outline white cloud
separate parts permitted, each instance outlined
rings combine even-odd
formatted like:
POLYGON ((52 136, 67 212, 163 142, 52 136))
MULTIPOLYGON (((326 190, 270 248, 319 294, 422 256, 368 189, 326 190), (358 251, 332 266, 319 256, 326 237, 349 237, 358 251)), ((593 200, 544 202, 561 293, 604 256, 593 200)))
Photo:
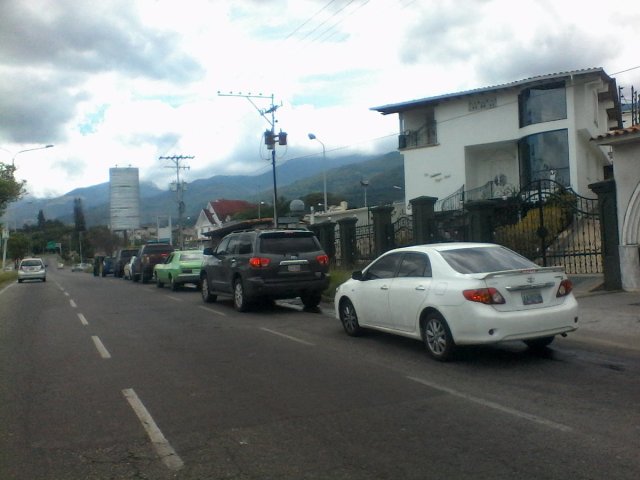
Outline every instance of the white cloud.
MULTIPOLYGON (((373 106, 507 82, 556 71, 603 66, 609 74, 636 67, 635 43, 640 7, 636 1, 622 0, 604 9, 596 1, 573 2, 490 0, 475 1, 387 0, 326 0, 220 1, 125 0, 94 4, 79 0, 0 2, 0 161, 8 161, 16 151, 52 142, 56 148, 22 154, 17 159, 19 177, 27 179, 30 192, 41 196, 108 181, 108 169, 116 164, 140 167, 142 180, 153 180, 163 188, 172 178, 159 156, 193 154, 187 179, 231 173, 261 173, 269 168, 261 134, 269 125, 256 110, 268 108, 269 100, 253 99, 255 107, 244 98, 218 96, 217 91, 274 94, 279 128, 289 132, 289 145, 278 161, 319 152, 321 145, 306 138, 309 132, 315 133, 331 155, 394 148, 398 125, 395 116, 385 117, 369 110, 373 106)), ((619 86, 640 85, 640 68, 616 76, 619 86)))

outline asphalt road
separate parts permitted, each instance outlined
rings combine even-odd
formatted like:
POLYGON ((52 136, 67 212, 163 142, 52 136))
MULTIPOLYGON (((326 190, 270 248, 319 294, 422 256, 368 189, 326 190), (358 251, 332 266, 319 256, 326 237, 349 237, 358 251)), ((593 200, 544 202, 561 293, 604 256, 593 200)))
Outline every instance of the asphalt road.
POLYGON ((428 358, 419 342, 374 332, 360 338, 346 337, 337 321, 324 312, 304 312, 294 306, 266 305, 246 314, 235 313, 229 299, 206 305, 194 289, 176 292, 108 277, 50 269, 47 283, 12 284, 0 293, 0 479, 391 479, 636 479, 640 474, 640 352, 589 341, 589 337, 558 339, 545 354, 533 354, 517 343, 496 347, 467 348, 454 363, 441 364, 428 358))

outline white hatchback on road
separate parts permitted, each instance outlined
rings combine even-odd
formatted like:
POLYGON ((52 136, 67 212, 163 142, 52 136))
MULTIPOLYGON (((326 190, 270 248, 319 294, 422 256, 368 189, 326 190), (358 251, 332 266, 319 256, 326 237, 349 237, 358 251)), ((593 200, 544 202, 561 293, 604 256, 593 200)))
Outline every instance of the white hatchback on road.
POLYGON ((18 269, 18 282, 21 283, 25 280, 40 280, 45 283, 46 279, 46 267, 42 259, 38 258, 21 259, 18 269))
POLYGON ((544 348, 552 342, 555 336, 576 330, 578 325, 578 304, 572 293, 572 285, 561 267, 541 267, 507 248, 495 244, 473 243, 442 243, 400 248, 384 253, 362 271, 353 272, 352 278, 336 288, 335 301, 336 314, 347 334, 354 336, 360 335, 365 327, 422 340, 431 356, 439 360, 449 360, 457 345, 486 344, 517 340, 523 341, 531 348, 544 348))

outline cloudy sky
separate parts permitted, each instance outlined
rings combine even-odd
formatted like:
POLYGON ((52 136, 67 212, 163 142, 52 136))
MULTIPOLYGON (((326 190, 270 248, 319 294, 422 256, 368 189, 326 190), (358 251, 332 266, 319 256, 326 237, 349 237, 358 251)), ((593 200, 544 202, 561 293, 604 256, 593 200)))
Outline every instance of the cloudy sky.
POLYGON ((370 107, 509 82, 543 74, 601 66, 629 93, 630 85, 640 88, 640 59, 637 54, 640 1, 620 0, 605 5, 601 1, 537 0, 183 0, 0 0, 0 162, 9 163, 15 158, 18 178, 27 179, 29 193, 40 197, 58 195, 76 188, 106 182, 110 166, 138 166, 142 180, 151 180, 164 189, 176 176, 163 156, 182 155, 196 157, 185 161, 185 181, 221 174, 259 174, 270 170, 269 155, 262 144, 262 133, 270 124, 259 114, 275 103, 277 127, 288 133, 289 146, 277 148, 278 164, 301 157, 320 162, 322 146, 306 137, 312 131, 325 145, 328 155, 390 151, 396 147, 397 116, 381 116, 370 107), (56 147, 17 153, 51 143, 56 147), (267 98, 243 98, 249 93, 267 98))

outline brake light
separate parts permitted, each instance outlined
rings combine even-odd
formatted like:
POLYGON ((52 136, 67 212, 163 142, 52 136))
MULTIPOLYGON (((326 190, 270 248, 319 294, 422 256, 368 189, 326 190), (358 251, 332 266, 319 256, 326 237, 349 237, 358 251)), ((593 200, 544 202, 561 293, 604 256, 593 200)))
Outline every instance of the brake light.
POLYGON ((321 265, 328 265, 329 261, 329 259, 328 255, 324 254, 323 255, 319 255, 316 257, 316 261, 321 265))
POLYGON ((475 289, 467 290, 463 291, 463 294, 466 299, 470 301, 481 303, 489 305, 496 304, 504 304, 506 303, 504 298, 497 289, 493 288, 482 288, 480 289, 475 289))
POLYGON ((557 293, 556 292, 556 297, 563 297, 568 295, 572 292, 573 286, 571 280, 567 279, 563 280, 562 280, 559 286, 557 293))
POLYGON ((266 268, 270 264, 270 260, 269 258, 257 257, 250 257, 249 262, 250 266, 254 268, 266 268))

